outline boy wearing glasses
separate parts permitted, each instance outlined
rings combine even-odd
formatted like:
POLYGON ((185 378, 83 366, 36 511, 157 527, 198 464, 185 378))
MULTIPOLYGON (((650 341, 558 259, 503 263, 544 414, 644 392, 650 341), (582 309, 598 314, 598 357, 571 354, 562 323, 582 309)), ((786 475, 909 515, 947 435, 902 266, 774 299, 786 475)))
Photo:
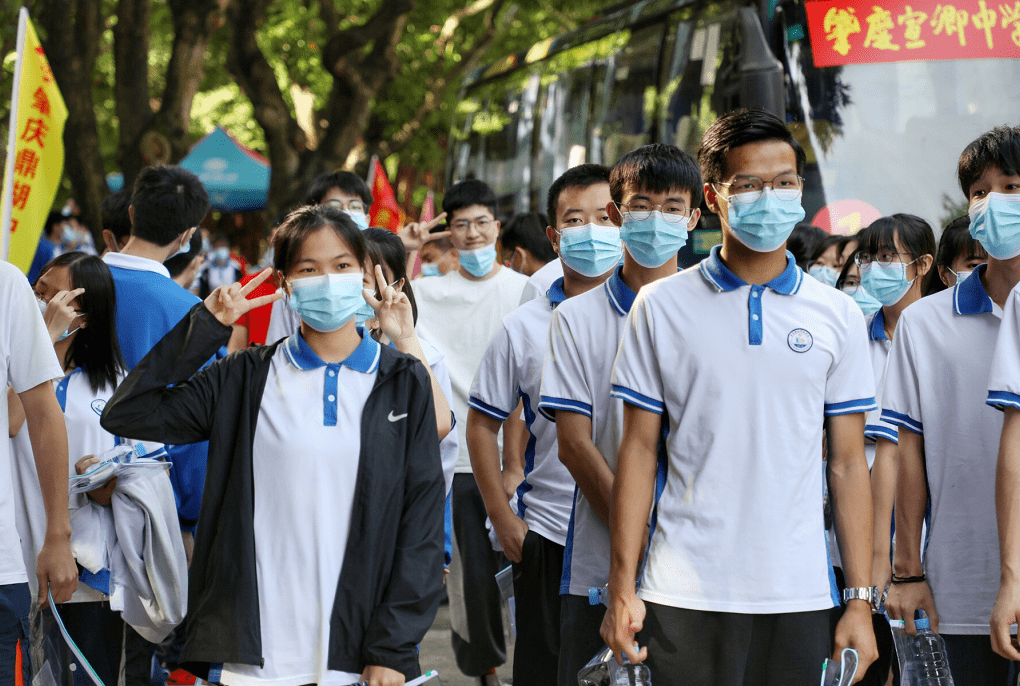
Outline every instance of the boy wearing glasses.
POLYGON ((369 227, 369 223, 367 213, 373 202, 373 197, 367 184, 360 176, 348 171, 337 171, 320 175, 314 180, 307 193, 305 204, 312 205, 329 203, 348 214, 359 228, 363 230, 369 227))
POLYGON ((846 610, 836 629, 835 648, 854 647, 859 653, 862 674, 878 654, 872 629, 870 576, 872 517, 869 476, 863 448, 864 417, 875 405, 863 314, 851 298, 804 275, 785 248, 786 239, 804 215, 800 200, 804 154, 781 120, 760 110, 738 110, 717 120, 706 132, 699 152, 707 207, 720 216, 724 240, 701 265, 644 287, 630 309, 612 376, 612 397, 623 401, 623 432, 612 499, 609 605, 601 633, 615 653, 648 664, 654 676, 680 674, 689 686, 808 683, 818 679, 823 660, 831 655, 829 617, 839 599, 830 570, 821 504, 823 476, 818 457, 824 428, 828 431, 831 493, 847 581, 846 610))
POLYGON ((448 589, 453 626, 452 641, 458 666, 465 675, 479 677, 483 683, 495 683, 495 668, 506 661, 499 593, 494 577, 500 570, 500 555, 493 551, 485 525, 486 511, 472 472, 466 438, 469 392, 476 372, 489 343, 502 324, 503 318, 517 308, 527 277, 501 266, 495 249, 501 223, 495 219, 496 195, 482 180, 468 180, 453 185, 444 196, 443 208, 449 223, 450 239, 458 254, 459 268, 440 277, 419 280, 415 284, 419 336, 431 342, 443 355, 449 368, 453 397, 449 398, 456 420, 460 451, 452 488, 452 511, 455 552, 448 589))
POLYGON ((610 398, 610 371, 631 305, 641 287, 678 272, 677 253, 700 217, 701 177, 695 159, 675 146, 656 144, 639 148, 623 156, 611 170, 607 216, 613 226, 586 225, 561 229, 559 246, 562 262, 581 275, 594 277, 613 271, 603 285, 563 302, 552 314, 543 372, 539 410, 556 423, 559 457, 577 483, 561 578, 561 635, 558 680, 560 685, 576 684, 578 671, 604 646, 598 632, 605 608, 588 605, 588 589, 606 585, 609 566, 609 515, 622 415, 622 402, 610 398), (625 249, 623 266, 618 267, 622 240, 625 249))

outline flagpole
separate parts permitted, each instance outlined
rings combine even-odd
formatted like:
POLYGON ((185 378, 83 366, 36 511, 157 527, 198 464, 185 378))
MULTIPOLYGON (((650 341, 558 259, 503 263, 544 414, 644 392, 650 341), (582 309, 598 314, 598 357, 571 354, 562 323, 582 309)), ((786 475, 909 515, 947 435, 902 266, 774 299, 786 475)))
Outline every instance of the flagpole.
POLYGON ((368 173, 366 181, 370 189, 373 187, 374 178, 375 174, 375 168, 378 163, 378 156, 373 154, 370 160, 370 164, 368 169, 368 173))
POLYGON ((13 84, 5 176, 2 199, 2 214, 0 214, 0 234, 2 234, 2 243, 0 243, 0 259, 8 261, 11 235, 10 229, 13 209, 12 205, 13 197, 14 168, 17 140, 17 126, 19 103, 20 85, 24 54, 25 36, 28 17, 28 10, 23 6, 19 12, 19 16, 13 84))

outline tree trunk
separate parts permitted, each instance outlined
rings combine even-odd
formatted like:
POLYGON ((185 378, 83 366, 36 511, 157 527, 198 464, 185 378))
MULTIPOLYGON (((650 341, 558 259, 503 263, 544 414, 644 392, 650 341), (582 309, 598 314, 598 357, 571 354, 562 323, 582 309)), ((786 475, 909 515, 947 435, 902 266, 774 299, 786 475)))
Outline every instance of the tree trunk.
POLYGON ((151 9, 150 0, 120 0, 117 9, 117 22, 113 29, 113 44, 115 68, 114 91, 119 140, 117 161, 124 178, 125 188, 130 188, 139 172, 145 165, 139 147, 141 136, 152 120, 148 79, 148 63, 151 9))

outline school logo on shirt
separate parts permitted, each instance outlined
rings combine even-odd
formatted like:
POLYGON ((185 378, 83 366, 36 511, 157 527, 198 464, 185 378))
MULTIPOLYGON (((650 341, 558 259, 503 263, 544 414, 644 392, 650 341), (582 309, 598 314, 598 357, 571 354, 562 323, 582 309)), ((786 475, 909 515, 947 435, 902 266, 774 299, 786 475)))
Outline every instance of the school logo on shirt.
POLYGON ((91 404, 92 409, 94 410, 96 414, 101 416, 106 404, 106 399, 95 399, 91 404))
POLYGON ((811 349, 813 345, 813 339, 811 334, 805 329, 799 328, 792 330, 788 336, 788 346, 795 352, 800 353, 804 353, 811 349))

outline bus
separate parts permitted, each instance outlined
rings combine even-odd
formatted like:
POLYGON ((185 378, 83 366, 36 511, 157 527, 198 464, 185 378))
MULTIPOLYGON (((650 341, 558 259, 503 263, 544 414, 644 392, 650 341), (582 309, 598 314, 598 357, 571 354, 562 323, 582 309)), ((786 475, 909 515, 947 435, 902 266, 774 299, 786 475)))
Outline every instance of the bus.
MULTIPOLYGON (((646 0, 612 8, 579 29, 539 43, 471 73, 463 83, 448 149, 447 182, 480 177, 496 190, 500 214, 544 210, 546 191, 553 180, 573 165, 588 162, 610 165, 626 151, 651 142, 672 143, 694 154, 706 129, 723 113, 739 107, 760 107, 781 117, 807 153, 803 204, 810 222, 835 234, 851 234, 881 216, 903 211, 929 220, 938 234, 947 221, 966 212, 967 203, 955 179, 958 155, 969 142, 997 125, 1020 125, 1020 0, 884 0, 760 0, 759 5, 732 0, 646 0)), ((681 256, 685 266, 697 262, 722 238, 716 217, 706 213, 681 256)))

